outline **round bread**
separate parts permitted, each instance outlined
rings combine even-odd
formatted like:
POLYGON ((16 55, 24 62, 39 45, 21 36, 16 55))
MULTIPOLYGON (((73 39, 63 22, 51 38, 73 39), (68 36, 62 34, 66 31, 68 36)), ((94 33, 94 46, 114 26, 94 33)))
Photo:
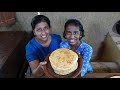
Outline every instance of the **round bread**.
POLYGON ((78 65, 78 61, 77 63, 78 59, 78 55, 74 52, 71 50, 65 48, 62 48, 58 49, 52 52, 49 57, 50 63, 55 73, 60 75, 64 75, 69 74, 77 69, 78 65))

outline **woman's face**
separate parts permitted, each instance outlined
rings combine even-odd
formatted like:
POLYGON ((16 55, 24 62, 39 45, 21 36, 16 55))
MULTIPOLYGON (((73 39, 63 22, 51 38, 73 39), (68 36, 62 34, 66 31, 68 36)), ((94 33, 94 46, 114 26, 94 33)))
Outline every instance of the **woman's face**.
POLYGON ((78 45, 79 41, 80 43, 79 38, 81 37, 79 29, 79 27, 77 27, 74 25, 68 25, 66 28, 65 32, 65 36, 68 41, 68 42, 71 46, 78 45))
POLYGON ((47 41, 49 37, 50 33, 50 29, 47 23, 46 22, 43 22, 39 23, 35 26, 34 33, 37 38, 42 41, 47 41))

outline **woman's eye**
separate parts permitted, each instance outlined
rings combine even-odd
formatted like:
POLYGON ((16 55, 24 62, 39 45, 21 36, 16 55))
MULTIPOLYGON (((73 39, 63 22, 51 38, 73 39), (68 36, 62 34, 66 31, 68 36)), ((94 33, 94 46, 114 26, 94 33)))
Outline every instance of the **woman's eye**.
POLYGON ((76 35, 79 33, 77 31, 73 33, 76 35))
POLYGON ((66 34, 71 34, 71 32, 66 32, 66 34))
POLYGON ((43 31, 41 29, 37 29, 38 32, 43 31))
POLYGON ((45 30, 49 28, 47 27, 44 28, 45 30))

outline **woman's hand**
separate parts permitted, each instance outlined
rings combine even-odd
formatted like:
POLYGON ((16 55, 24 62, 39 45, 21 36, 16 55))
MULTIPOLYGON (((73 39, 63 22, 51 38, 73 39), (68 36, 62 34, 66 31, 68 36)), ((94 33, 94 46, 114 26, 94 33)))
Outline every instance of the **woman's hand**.
POLYGON ((39 63, 38 61, 38 65, 37 68, 32 71, 32 77, 35 78, 39 78, 43 76, 44 76, 44 65, 48 63, 45 61, 46 62, 41 62, 39 63))
POLYGON ((44 62, 40 62, 40 66, 44 71, 44 65, 48 64, 47 63, 45 60, 44 62))

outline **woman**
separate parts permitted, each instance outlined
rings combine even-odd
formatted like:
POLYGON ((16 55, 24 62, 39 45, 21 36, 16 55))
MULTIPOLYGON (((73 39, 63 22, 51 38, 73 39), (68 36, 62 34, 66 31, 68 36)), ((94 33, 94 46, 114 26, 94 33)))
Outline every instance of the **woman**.
POLYGON ((44 74, 43 70, 43 66, 41 66, 46 64, 46 62, 44 62, 45 57, 50 53, 55 50, 59 48, 60 48, 60 43, 62 40, 60 35, 53 34, 49 33, 51 32, 51 29, 50 20, 48 19, 49 18, 43 15, 38 15, 34 17, 31 22, 32 29, 35 36, 36 37, 34 37, 30 40, 26 46, 26 57, 28 61, 32 72, 32 76, 36 77, 40 77, 44 74))
POLYGON ((60 47, 63 48, 67 48, 72 50, 80 54, 82 58, 83 62, 82 70, 81 71, 80 75, 83 76, 88 72, 93 72, 92 65, 91 67, 90 61, 92 54, 93 51, 91 46, 86 43, 80 40, 85 36, 84 34, 84 30, 82 25, 79 20, 74 19, 70 19, 65 23, 63 37, 67 40, 62 42, 61 41, 60 47))

